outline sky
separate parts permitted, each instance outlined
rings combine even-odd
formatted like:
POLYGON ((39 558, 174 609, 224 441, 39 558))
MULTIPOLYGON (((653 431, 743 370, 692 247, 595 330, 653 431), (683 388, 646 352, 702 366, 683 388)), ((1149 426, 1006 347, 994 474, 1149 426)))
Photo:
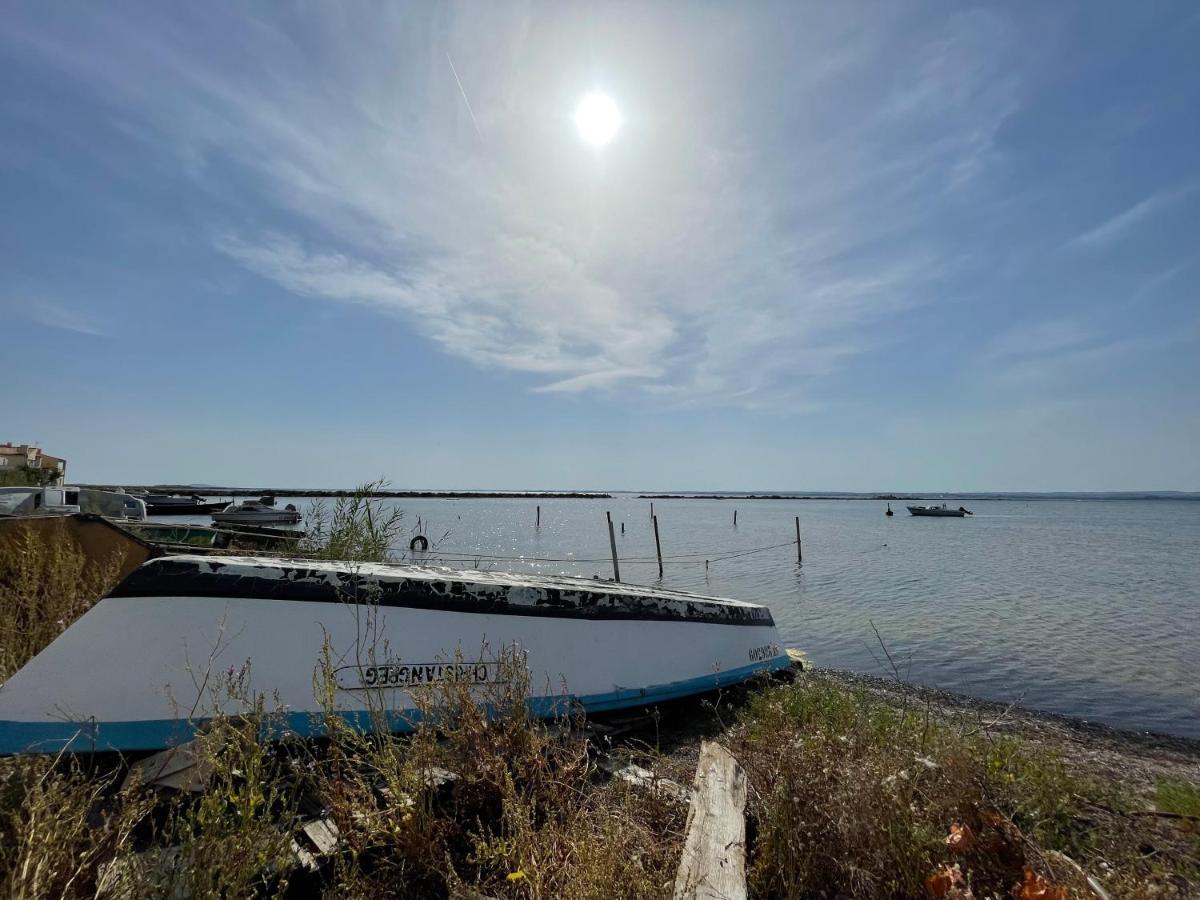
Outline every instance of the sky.
POLYGON ((1194 3, 279 3, 7 3, 0 39, 0 437, 67 457, 70 481, 321 487, 385 477, 397 488, 749 490, 1200 490, 1200 11, 1194 3), (622 117, 614 139, 600 147, 582 140, 573 115, 587 93, 608 95, 622 117))

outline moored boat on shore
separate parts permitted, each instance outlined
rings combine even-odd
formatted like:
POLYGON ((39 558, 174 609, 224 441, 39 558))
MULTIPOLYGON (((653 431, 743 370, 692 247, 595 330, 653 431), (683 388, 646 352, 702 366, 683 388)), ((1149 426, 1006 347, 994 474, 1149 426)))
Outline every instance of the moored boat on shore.
POLYGON ((214 687, 227 675, 280 709, 279 722, 302 736, 321 732, 323 719, 313 686, 325 676, 333 687, 333 713, 362 729, 412 730, 419 717, 419 692, 446 681, 465 681, 482 697, 506 681, 505 654, 517 654, 528 672, 526 700, 535 715, 552 716, 578 708, 592 712, 634 707, 714 690, 790 664, 769 610, 757 604, 596 580, 454 570, 431 567, 213 556, 175 556, 149 560, 0 687, 0 753, 159 749, 190 738, 209 716, 243 709, 214 687))

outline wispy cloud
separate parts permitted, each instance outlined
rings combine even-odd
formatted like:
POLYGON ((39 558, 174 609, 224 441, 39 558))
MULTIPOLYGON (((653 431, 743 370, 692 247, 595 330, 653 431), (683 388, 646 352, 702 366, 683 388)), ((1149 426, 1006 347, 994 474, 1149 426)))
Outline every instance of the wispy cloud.
POLYGON ((342 254, 308 251, 293 238, 275 235, 255 242, 224 234, 215 241, 219 249, 253 271, 300 295, 368 306, 405 319, 449 353, 485 366, 560 377, 544 389, 568 392, 612 385, 625 378, 659 376, 661 368, 645 362, 663 351, 673 337, 672 324, 660 311, 636 309, 611 290, 580 275, 570 261, 552 247, 510 246, 511 239, 500 238, 490 252, 423 261, 392 271, 342 254))
POLYGON ((1178 187, 1158 191, 1101 223, 1070 239, 1066 246, 1073 248, 1094 249, 1109 245, 1123 236, 1140 223, 1187 197, 1200 187, 1200 182, 1193 181, 1178 187))
POLYGON ((1178 275, 1195 265, 1196 259, 1187 259, 1179 263, 1158 272, 1148 277, 1138 286, 1133 295, 1133 300, 1140 300, 1155 293, 1162 287, 1170 282, 1178 275))
POLYGON ((989 381, 1000 386, 1035 386, 1044 391, 1063 379, 1089 377, 1094 381, 1098 370, 1116 365, 1118 361, 1158 352, 1196 340, 1197 324, 1191 323, 1166 334, 1121 335, 1099 330, 1077 319, 1055 319, 1018 327, 999 336, 979 358, 989 381))
POLYGON ((868 17, 826 9, 786 39, 762 20, 719 8, 669 22, 649 12, 603 21, 563 8, 553 14, 487 11, 443 7, 375 9, 361 17, 317 5, 284 22, 252 17, 237 29, 150 13, 134 21, 97 7, 72 22, 79 34, 13 29, 9 37, 95 93, 140 140, 157 141, 184 174, 215 193, 232 191, 212 173, 235 170, 257 213, 211 223, 211 243, 224 257, 295 294, 316 300, 362 305, 399 319, 447 352, 476 365, 529 374, 532 389, 560 393, 602 391, 624 384, 657 401, 806 409, 819 405, 819 383, 887 340, 879 326, 927 299, 956 262, 926 230, 941 214, 974 203, 969 191, 988 175, 998 129, 1017 107, 1022 87, 1005 61, 1017 42, 996 14, 961 12, 919 31, 901 17, 868 17), (569 126, 570 105, 597 77, 584 45, 605 48, 605 72, 627 115, 622 137, 598 156, 579 145, 569 126), (471 84, 470 112, 463 103, 462 83, 471 84), (741 67, 735 79, 717 59, 741 67))
POLYGON ((981 358, 988 362, 1007 359, 1055 354, 1084 345, 1095 339, 1097 333, 1089 326, 1076 318, 1058 318, 1021 325, 1005 332, 994 339, 981 358))
POLYGON ((42 300, 37 300, 30 303, 26 307, 32 320, 43 326, 60 329, 90 336, 107 337, 111 336, 111 332, 96 321, 94 317, 81 311, 42 300))

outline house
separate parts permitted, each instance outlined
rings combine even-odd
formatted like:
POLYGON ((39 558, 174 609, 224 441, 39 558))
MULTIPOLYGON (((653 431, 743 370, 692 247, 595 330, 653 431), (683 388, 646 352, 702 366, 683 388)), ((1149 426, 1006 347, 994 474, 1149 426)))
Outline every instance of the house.
POLYGON ((65 480, 66 460, 43 452, 40 448, 24 444, 16 445, 10 442, 0 443, 0 484, 9 483, 30 483, 27 479, 34 478, 46 486, 62 486, 65 480), (21 473, 21 469, 37 471, 21 473))

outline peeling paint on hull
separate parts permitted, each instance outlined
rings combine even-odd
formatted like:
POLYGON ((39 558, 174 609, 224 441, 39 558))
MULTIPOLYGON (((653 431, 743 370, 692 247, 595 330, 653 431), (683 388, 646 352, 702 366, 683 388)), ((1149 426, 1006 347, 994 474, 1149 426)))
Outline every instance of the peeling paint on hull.
POLYGON ((489 572, 459 571, 435 567, 334 563, 235 557, 166 557, 139 569, 115 589, 113 597, 205 596, 227 598, 279 599, 294 602, 357 602, 389 607, 480 613, 590 619, 629 619, 743 625, 774 625, 769 609, 761 606, 686 593, 573 578, 550 578, 489 572))

